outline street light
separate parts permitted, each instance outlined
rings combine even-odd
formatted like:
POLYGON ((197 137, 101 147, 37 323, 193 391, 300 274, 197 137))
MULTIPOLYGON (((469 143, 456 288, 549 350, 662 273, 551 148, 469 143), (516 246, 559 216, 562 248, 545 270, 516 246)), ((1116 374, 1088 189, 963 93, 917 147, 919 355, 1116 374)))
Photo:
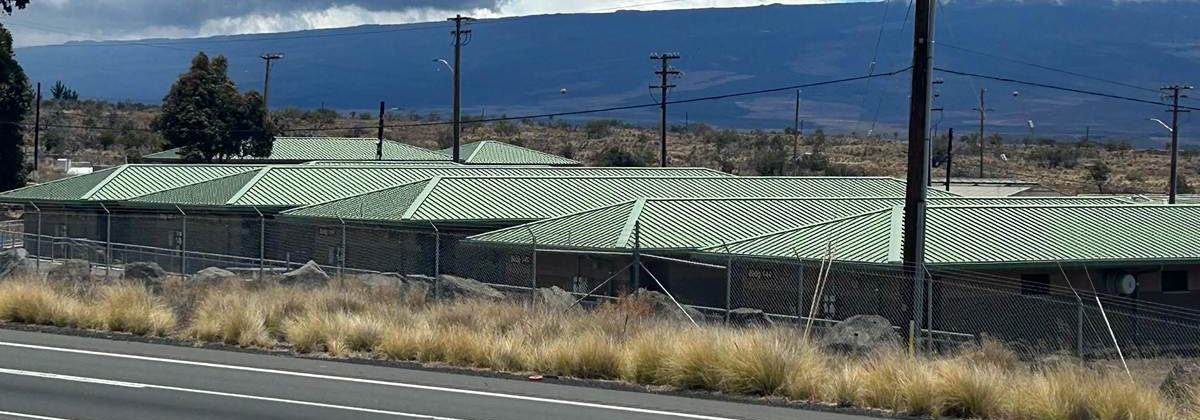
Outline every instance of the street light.
POLYGON ((1163 121, 1159 119, 1155 118, 1147 118, 1147 120, 1156 122, 1158 123, 1170 133, 1173 133, 1174 131, 1170 126, 1163 121))
POLYGON ((447 60, 438 58, 439 59, 433 59, 433 62, 437 62, 443 64, 446 68, 452 72, 454 72, 454 68, 453 67, 447 60))

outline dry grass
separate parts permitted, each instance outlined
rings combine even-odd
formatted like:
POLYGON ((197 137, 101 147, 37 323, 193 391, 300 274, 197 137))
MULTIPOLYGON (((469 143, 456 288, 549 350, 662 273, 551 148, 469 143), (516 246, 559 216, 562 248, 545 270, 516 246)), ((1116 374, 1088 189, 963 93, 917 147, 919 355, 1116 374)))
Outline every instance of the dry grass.
POLYGON ((462 302, 432 303, 409 291, 391 291, 344 283, 316 290, 236 283, 192 288, 184 284, 164 285, 162 297, 137 284, 117 283, 80 291, 56 289, 35 278, 0 281, 0 319, 7 321, 114 330, 150 335, 178 334, 191 339, 257 347, 290 346, 294 351, 337 357, 372 357, 512 372, 535 372, 593 379, 619 379, 630 383, 758 396, 773 396, 816 403, 882 409, 901 414, 973 418, 1054 419, 1156 419, 1183 418, 1200 413, 1200 392, 1193 407, 1175 407, 1150 386, 1104 370, 1088 370, 1076 364, 1030 369, 999 342, 990 341, 945 358, 910 357, 895 349, 860 358, 826 354, 790 328, 732 329, 719 326, 701 327, 655 318, 643 300, 627 299, 589 311, 554 311, 513 302, 462 302))

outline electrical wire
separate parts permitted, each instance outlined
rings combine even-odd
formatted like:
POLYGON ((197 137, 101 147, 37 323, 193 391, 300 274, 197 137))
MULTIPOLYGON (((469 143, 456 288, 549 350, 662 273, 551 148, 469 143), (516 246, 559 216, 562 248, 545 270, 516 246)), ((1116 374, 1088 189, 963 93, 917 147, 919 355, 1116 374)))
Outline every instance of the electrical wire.
MULTIPOLYGON (((749 91, 745 91, 683 99, 667 100, 667 105, 709 101, 785 91, 844 83, 882 77, 888 77, 904 73, 910 70, 912 66, 883 73, 881 73, 769 88, 749 91)), ((644 103, 639 104, 587 109, 515 116, 506 116, 473 120, 469 123, 482 123, 528 119, 549 118, 656 107, 661 105, 657 103, 644 103)), ((40 124, 45 128, 63 128, 132 131, 155 131, 148 128, 125 128, 82 125, 58 124, 40 124)), ((284 132, 295 131, 308 131, 312 132, 323 131, 366 129, 377 128, 378 124, 373 126, 289 128, 280 130, 284 132)), ((401 128, 427 126, 450 125, 453 121, 430 121, 426 122, 383 125, 387 128, 401 128)), ((6 121, 0 121, 0 124, 18 125, 32 127, 32 123, 6 121)), ((255 130, 241 130, 247 132, 255 132, 255 130)))
MULTIPOLYGON (((1045 83, 1028 81, 1012 78, 968 72, 938 67, 934 67, 935 71, 958 75, 1024 85, 1082 94, 1126 101, 1160 106, 1167 105, 1161 102, 1136 98, 1127 96, 1074 88, 1045 83)), ((1180 109, 1200 111, 1200 108, 1184 106, 1180 105, 1180 109)))
POLYGON ((970 53, 999 60, 1011 62, 1031 67, 1058 73, 1129 88, 1134 89, 1158 93, 1158 90, 1135 85, 1118 81, 1102 78, 1081 73, 1052 67, 1040 64, 1002 56, 986 52, 971 49, 950 44, 943 42, 938 42, 937 46, 970 53))

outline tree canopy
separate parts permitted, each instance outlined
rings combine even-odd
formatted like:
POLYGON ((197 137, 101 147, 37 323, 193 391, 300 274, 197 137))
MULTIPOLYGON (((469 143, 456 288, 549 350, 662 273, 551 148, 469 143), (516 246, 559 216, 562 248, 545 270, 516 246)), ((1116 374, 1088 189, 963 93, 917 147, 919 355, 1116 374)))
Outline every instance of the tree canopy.
POLYGON ((29 2, 29 0, 0 0, 0 9, 6 14, 10 14, 16 9, 24 9, 29 2))
POLYGON ((252 91, 240 95, 227 73, 228 62, 223 55, 211 59, 201 51, 193 59, 189 71, 181 75, 164 98, 161 113, 152 123, 152 127, 163 135, 168 147, 181 147, 184 160, 195 162, 223 161, 232 157, 247 156, 265 157, 270 154, 274 130, 267 117, 265 105, 261 95, 252 91))
POLYGON ((79 97, 77 91, 68 87, 61 80, 57 80, 51 88, 50 91, 52 99, 58 100, 71 101, 78 100, 79 97))
MULTIPOLYGON (((11 34, 4 27, 0 25, 0 191, 24 186, 26 172, 22 133, 23 126, 19 124, 29 111, 32 99, 32 93, 26 76, 22 68, 15 59, 13 55, 11 34)), ((4 2, 5 10, 10 6, 9 2, 4 2)), ((23 6, 22 2, 17 4, 18 7, 23 6)))

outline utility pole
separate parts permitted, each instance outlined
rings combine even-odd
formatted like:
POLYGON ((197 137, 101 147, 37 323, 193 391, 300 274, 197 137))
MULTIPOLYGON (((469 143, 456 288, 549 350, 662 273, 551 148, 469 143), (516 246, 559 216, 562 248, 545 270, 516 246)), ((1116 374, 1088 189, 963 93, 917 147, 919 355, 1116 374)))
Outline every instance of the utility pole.
POLYGON ((945 185, 946 192, 950 192, 952 163, 952 152, 954 141, 954 128, 948 128, 947 147, 946 166, 945 185))
POLYGON ((452 160, 457 163, 460 162, 460 146, 461 132, 460 109, 460 73, 461 47, 470 42, 471 36, 471 30, 466 30, 462 29, 463 23, 468 23, 474 20, 474 18, 457 15, 453 18, 446 19, 454 22, 455 28, 452 32, 454 39, 453 89, 452 119, 453 129, 453 147, 452 160))
POLYGON ((793 128, 794 134, 794 146, 792 159, 794 160, 798 158, 798 152, 801 135, 800 132, 800 115, 801 89, 796 89, 795 101, 794 124, 793 128))
POLYGON ((1165 94, 1172 98, 1172 108, 1166 111, 1172 113, 1171 134, 1171 148, 1169 191, 1169 204, 1175 204, 1176 200, 1178 179, 1178 121, 1180 113, 1185 113, 1190 111, 1180 109, 1180 99, 1188 96, 1182 92, 1192 89, 1192 86, 1180 85, 1173 85, 1162 88, 1165 94))
POLYGON ((379 108, 377 142, 377 151, 376 149, 377 160, 382 161, 383 159, 384 128, 385 101, 380 101, 379 108))
POLYGON ((34 136, 33 167, 35 176, 39 168, 40 152, 40 105, 42 101, 42 96, 41 83, 38 81, 36 88, 37 89, 35 103, 35 113, 34 136))
POLYGON ((924 320, 925 289, 924 285, 925 241, 925 199, 929 192, 926 181, 929 177, 929 144, 925 139, 929 134, 929 109, 933 88, 931 74, 933 70, 933 7, 935 0, 916 0, 916 16, 913 20, 913 53, 912 88, 908 110, 908 175, 904 198, 904 273, 912 279, 912 321, 909 325, 909 346, 915 350, 924 320))
POLYGON ((985 146, 984 131, 986 116, 986 112, 994 110, 986 108, 985 103, 985 97, 986 89, 980 89, 979 96, 979 106, 973 109, 979 113, 979 127, 978 131, 979 141, 979 167, 978 178, 984 178, 984 150, 985 146))
POLYGON ((269 82, 271 67, 271 62, 274 60, 281 59, 284 57, 283 53, 275 52, 271 52, 260 55, 260 56, 265 62, 265 68, 264 81, 263 94, 264 108, 269 111, 269 82))
POLYGON ((652 53, 649 58, 661 61, 661 69, 654 72, 655 74, 660 76, 660 85, 650 87, 660 89, 660 141, 661 145, 660 166, 667 167, 666 125, 667 117, 667 91, 677 85, 668 84, 668 78, 672 76, 679 76, 681 72, 669 66, 669 61, 680 58, 679 53, 652 53))

